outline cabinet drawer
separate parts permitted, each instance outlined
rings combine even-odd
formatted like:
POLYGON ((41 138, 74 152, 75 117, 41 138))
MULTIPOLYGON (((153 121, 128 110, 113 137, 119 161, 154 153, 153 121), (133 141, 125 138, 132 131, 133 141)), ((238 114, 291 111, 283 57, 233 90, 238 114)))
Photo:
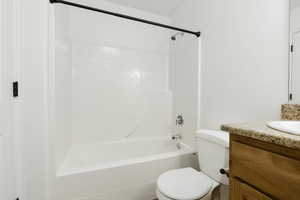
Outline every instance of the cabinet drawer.
POLYGON ((259 189, 264 192, 270 195, 279 199, 290 200, 300 200, 300 161, 290 158, 274 153, 263 150, 258 148, 246 145, 238 142, 233 141, 231 142, 230 157, 230 171, 232 177, 237 177, 259 189))
POLYGON ((239 181, 235 179, 231 179, 231 186, 232 184, 231 193, 231 200, 272 200, 271 198, 251 187, 246 184, 239 181))

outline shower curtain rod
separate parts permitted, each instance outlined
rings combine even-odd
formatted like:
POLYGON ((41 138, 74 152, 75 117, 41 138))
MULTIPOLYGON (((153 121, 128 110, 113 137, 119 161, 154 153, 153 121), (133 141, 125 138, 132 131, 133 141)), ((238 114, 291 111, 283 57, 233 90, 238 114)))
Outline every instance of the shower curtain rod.
POLYGON ((64 4, 70 6, 76 7, 89 10, 106 14, 122 18, 140 22, 160 27, 178 31, 186 33, 195 35, 196 37, 200 37, 201 33, 202 32, 195 32, 188 30, 163 24, 147 20, 134 17, 118 13, 111 12, 109 11, 91 7, 88 6, 75 3, 62 0, 50 0, 50 3, 57 3, 64 4))

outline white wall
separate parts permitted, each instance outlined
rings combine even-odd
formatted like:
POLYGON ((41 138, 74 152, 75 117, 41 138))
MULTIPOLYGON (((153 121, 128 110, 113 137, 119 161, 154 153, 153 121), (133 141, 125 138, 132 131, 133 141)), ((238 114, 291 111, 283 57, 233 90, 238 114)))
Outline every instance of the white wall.
MULTIPOLYGON (((280 113, 280 104, 287 102, 288 84, 288 46, 289 2, 285 0, 271 1, 273 0, 230 0, 226 1, 214 0, 191 0, 183 3, 174 14, 172 19, 174 24, 183 27, 202 32, 202 56, 201 83, 202 87, 201 100, 201 128, 208 128, 219 129, 220 125, 224 123, 240 122, 245 121, 262 121, 266 120, 279 119, 280 113)), ((187 67, 196 69, 198 66, 193 62, 186 62, 187 67)), ((188 85, 183 90, 189 89, 188 85)), ((183 56, 186 51, 182 51, 183 56)))
POLYGON ((16 1, 16 9, 18 12, 18 18, 16 22, 18 29, 16 32, 18 40, 18 52, 15 58, 19 61, 20 75, 20 97, 18 98, 20 102, 20 106, 18 111, 22 119, 19 123, 18 141, 19 139, 18 150, 20 154, 18 167, 20 168, 18 179, 20 187, 18 190, 18 196, 23 200, 45 200, 47 193, 47 180, 48 176, 47 172, 48 166, 48 129, 47 125, 48 117, 48 95, 48 67, 48 11, 49 1, 45 0, 31 0, 29 1, 16 1))
POLYGON ((14 149, 15 145, 15 140, 14 142, 15 135, 13 125, 13 104, 11 88, 13 77, 13 72, 15 61, 13 58, 14 52, 14 21, 15 13, 13 9, 14 5, 14 2, 10 0, 4 0, 0 2, 0 111, 1 109, 0 116, 0 199, 13 199, 17 197, 16 190, 16 173, 15 153, 14 149))
POLYGON ((297 7, 291 10, 291 29, 292 33, 299 32, 300 30, 300 7, 297 7))
POLYGON ((299 34, 300 28, 300 12, 299 1, 295 0, 291 0, 291 10, 290 17, 291 15, 290 21, 291 19, 290 28, 290 35, 291 45, 292 43, 294 47, 294 51, 295 52, 291 53, 290 67, 291 66, 290 70, 291 74, 291 80, 290 91, 293 95, 293 99, 291 103, 300 103, 300 89, 299 84, 300 80, 299 75, 299 69, 298 65, 299 61, 298 62, 299 58, 298 52, 299 48, 299 38, 300 32, 299 34))
POLYGON ((290 2, 291 8, 290 6, 291 10, 292 10, 296 8, 300 7, 300 2, 297 0, 289 0, 290 2))

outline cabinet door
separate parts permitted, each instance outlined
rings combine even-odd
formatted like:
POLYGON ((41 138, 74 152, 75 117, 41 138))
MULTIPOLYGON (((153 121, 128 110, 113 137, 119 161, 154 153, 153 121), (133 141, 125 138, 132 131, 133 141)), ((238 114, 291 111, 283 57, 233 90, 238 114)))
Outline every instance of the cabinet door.
MULTIPOLYGON (((242 180, 258 189, 279 199, 288 200, 300 200, 300 191, 299 187, 300 183, 300 160, 281 155, 282 154, 274 153, 270 150, 267 150, 260 148, 255 147, 251 145, 245 144, 238 141, 231 141, 230 152, 230 173, 232 177, 237 177, 242 180)), ((280 151, 287 151, 287 149, 282 149, 277 145, 272 149, 276 152, 276 149, 280 151)))
POLYGON ((271 198, 267 196, 253 188, 241 182, 236 179, 231 179, 231 195, 230 199, 233 200, 272 200, 271 198))

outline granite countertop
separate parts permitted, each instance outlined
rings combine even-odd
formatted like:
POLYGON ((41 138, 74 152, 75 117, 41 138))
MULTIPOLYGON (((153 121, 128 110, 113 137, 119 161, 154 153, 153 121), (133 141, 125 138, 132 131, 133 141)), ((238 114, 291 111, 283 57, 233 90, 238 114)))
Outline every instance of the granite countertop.
POLYGON ((242 123, 232 124, 222 125, 221 128, 224 131, 230 132, 231 134, 235 134, 267 142, 287 147, 300 150, 300 136, 290 134, 278 131, 277 131, 266 126, 266 122, 256 122, 252 123, 242 123))

